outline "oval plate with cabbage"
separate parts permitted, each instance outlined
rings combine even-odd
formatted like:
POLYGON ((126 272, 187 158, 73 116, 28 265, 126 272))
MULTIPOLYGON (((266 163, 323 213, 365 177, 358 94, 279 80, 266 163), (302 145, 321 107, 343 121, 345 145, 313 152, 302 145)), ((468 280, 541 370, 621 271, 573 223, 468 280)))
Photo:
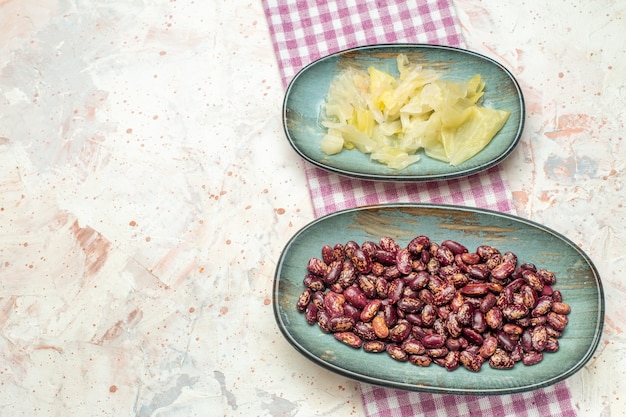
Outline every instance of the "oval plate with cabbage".
POLYGON ((363 179, 390 181, 426 181, 454 178, 476 173, 498 164, 510 154, 519 141, 524 125, 525 109, 522 91, 510 71, 494 60, 474 52, 454 47, 419 44, 390 44, 357 47, 326 56, 304 67, 292 80, 287 89, 283 105, 283 122, 287 138, 295 151, 307 161, 320 168, 340 174, 363 179))

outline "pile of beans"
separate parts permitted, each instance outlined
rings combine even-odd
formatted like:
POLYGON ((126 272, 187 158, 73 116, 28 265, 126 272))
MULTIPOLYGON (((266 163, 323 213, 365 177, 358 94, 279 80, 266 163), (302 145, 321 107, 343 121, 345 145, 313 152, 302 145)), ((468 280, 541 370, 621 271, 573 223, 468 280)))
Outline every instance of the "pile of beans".
POLYGON ((354 348, 374 353, 385 352, 394 359, 420 366, 428 366, 434 363, 452 371, 462 366, 477 373, 486 361, 494 369, 511 369, 519 362, 531 366, 542 361, 544 353, 558 351, 560 338, 568 322, 570 306, 563 302, 561 292, 552 288, 556 281, 554 273, 530 263, 518 264, 517 256, 511 252, 502 253, 493 246, 481 245, 472 254, 464 245, 448 239, 438 244, 426 236, 416 236, 405 248, 389 237, 382 237, 379 242, 367 241, 360 245, 354 241, 321 247, 321 258, 314 257, 309 260, 303 281, 306 288, 298 298, 297 307, 310 325, 317 324, 324 332, 333 334, 336 339, 354 348))

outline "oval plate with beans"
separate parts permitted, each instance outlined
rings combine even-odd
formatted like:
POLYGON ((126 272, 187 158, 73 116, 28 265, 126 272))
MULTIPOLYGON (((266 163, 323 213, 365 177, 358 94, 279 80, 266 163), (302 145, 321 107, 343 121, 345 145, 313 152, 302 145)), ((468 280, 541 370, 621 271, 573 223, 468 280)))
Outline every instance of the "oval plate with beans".
POLYGON ((407 390, 444 393, 486 395, 505 394, 533 390, 564 380, 585 366, 597 348, 602 332, 605 308, 602 283, 594 264, 580 248, 562 235, 544 226, 515 216, 487 210, 456 206, 399 203, 363 207, 341 211, 319 218, 297 232, 285 246, 277 266, 273 291, 274 313, 279 329, 293 347, 311 361, 334 372, 366 383, 407 390))
POLYGON ((487 169, 503 161, 513 150, 519 142, 525 124, 525 104, 522 91, 515 77, 504 66, 490 58, 469 50, 446 46, 407 43, 362 46, 341 51, 321 58, 307 65, 296 74, 287 88, 283 104, 283 123, 286 136, 290 144, 297 154, 315 166, 339 174, 363 179, 383 181, 430 181, 467 176, 487 169), (480 73, 485 85, 484 94, 480 102, 483 107, 511 112, 508 120, 487 146, 474 156, 457 166, 427 156, 423 150, 417 150, 420 160, 402 169, 394 169, 371 159, 369 155, 354 150, 328 155, 321 150, 321 142, 327 130, 321 123, 323 107, 332 79, 347 67, 364 69, 370 66, 387 71, 394 71, 398 54, 405 54, 412 63, 420 64, 423 69, 435 70, 443 79, 454 81, 465 81, 480 73))

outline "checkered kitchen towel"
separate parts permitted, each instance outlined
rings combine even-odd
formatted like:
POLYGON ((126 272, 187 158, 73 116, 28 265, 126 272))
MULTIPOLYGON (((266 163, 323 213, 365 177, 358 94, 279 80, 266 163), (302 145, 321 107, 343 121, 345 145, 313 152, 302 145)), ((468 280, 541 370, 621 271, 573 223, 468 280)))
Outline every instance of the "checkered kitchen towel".
MULTIPOLYGON (((441 44, 453 46, 464 46, 451 0, 409 0, 405 1, 353 0, 262 0, 285 88, 300 69, 314 60, 343 49, 370 44, 399 42, 441 44)), ((333 174, 306 163, 305 170, 315 213, 317 217, 342 209, 365 205, 392 202, 423 202, 481 207, 509 213, 514 213, 511 195, 500 169, 496 167, 470 177, 427 183, 410 183, 362 181, 333 174)), ((361 384, 361 393, 367 416, 470 416, 558 416, 576 416, 571 404, 571 396, 564 382, 528 393, 498 396, 463 396, 408 392, 361 384)))

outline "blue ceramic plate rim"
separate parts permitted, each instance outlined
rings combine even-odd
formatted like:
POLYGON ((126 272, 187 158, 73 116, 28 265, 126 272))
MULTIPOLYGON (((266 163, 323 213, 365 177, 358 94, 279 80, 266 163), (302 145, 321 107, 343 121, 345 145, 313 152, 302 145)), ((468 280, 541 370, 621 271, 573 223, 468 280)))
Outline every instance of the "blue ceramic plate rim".
MULTIPOLYGON (((281 333, 293 348, 315 364, 338 374, 354 380, 388 388, 445 394, 466 395, 502 395, 535 390, 555 384, 568 378, 580 370, 591 359, 599 344, 603 330, 605 310, 604 290, 598 271, 589 256, 565 236, 539 223, 513 215, 486 209, 442 204, 416 203, 393 203, 364 206, 341 210, 321 217, 304 226, 289 239, 280 256, 275 272, 273 290, 273 308, 275 319, 281 333), (463 388, 440 385, 427 385, 404 382, 400 380, 384 379, 347 369, 309 351, 291 332, 287 316, 292 315, 307 325, 303 316, 295 307, 295 298, 289 302, 283 298, 281 286, 286 280, 281 275, 291 248, 305 232, 333 217, 349 215, 356 212, 364 212, 369 210, 439 210, 443 213, 456 211, 466 213, 499 217, 506 220, 525 225, 547 234, 567 245, 585 262, 593 276, 597 297, 597 312, 593 337, 584 353, 575 365, 563 372, 537 383, 516 385, 512 383, 501 387, 484 387, 463 388), (285 311, 284 304, 290 311, 285 311)), ((415 373, 434 371, 444 373, 448 372, 435 365, 427 368, 420 368, 407 363, 399 364, 417 368, 415 373)), ((336 349, 353 350, 333 339, 332 335, 322 333, 320 329, 316 329, 320 337, 326 337, 336 344, 336 349)), ((466 376, 478 375, 461 368, 456 371, 461 378, 464 371, 466 376)), ((511 378, 508 369, 499 374, 506 380, 511 378)), ((300 282, 306 272, 306 266, 302 265, 302 276, 295 280, 300 282)), ((362 352, 358 352, 364 355, 378 355, 362 352)), ((394 360, 387 357, 388 361, 395 364, 394 360)), ((521 363, 515 367, 525 367, 521 363)), ((561 281, 557 281, 557 289, 561 281)), ((318 328, 315 324, 310 328, 318 328)), ((314 253, 309 256, 319 256, 314 253)), ((300 290, 304 290, 302 283, 300 290)))
MULTIPOLYGON (((282 110, 283 128, 289 143, 296 153, 306 161, 319 168, 334 173, 363 180, 423 182, 449 179, 467 176, 486 170, 500 163, 510 155, 519 143, 525 124, 525 116, 526 112, 523 92, 517 80, 509 70, 497 61, 480 53, 463 48, 443 45, 412 43, 383 43, 359 46, 342 50, 319 58, 311 62, 299 70, 289 83, 284 97, 282 110), (324 61, 337 59, 344 55, 359 52, 371 51, 376 52, 386 49, 396 49, 400 50, 413 49, 426 51, 431 50, 438 50, 455 52, 479 59, 492 64, 502 71, 510 80, 515 89, 519 111, 519 122, 515 130, 515 134, 508 144, 496 157, 476 165, 472 164, 472 159, 457 167, 450 166, 446 172, 433 174, 428 172, 420 173, 405 174, 400 171, 388 170, 394 173, 359 172, 333 166, 311 156, 302 150, 292 135, 289 126, 289 100, 293 89, 310 68, 324 61)), ((430 159, 421 150, 422 158, 430 159)), ((435 163, 447 164, 443 162, 431 160, 435 163)), ((378 163, 372 161, 373 166, 378 163)), ((325 88, 322 94, 326 94, 325 88)))

